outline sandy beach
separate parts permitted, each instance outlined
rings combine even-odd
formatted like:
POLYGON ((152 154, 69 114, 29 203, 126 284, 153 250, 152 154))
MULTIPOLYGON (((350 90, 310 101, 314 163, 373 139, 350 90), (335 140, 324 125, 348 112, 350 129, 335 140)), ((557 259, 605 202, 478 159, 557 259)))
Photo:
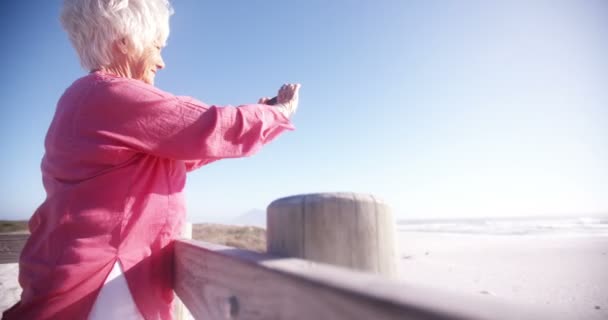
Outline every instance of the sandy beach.
POLYGON ((539 309, 556 310, 566 318, 577 319, 608 319, 608 237, 589 236, 525 235, 504 235, 455 234, 415 232, 400 232, 398 236, 401 255, 401 276, 404 281, 451 291, 469 294, 476 294, 521 305, 529 305, 539 309))
MULTIPOLYGON (((398 232, 401 278, 406 282, 458 293, 475 294, 520 305, 529 305, 539 309, 557 310, 568 319, 608 319, 608 236, 520 235, 473 235, 425 232, 398 232)), ((17 264, 2 264, 0 268, 0 290, 2 294, 0 309, 5 310, 18 300, 20 291, 17 280, 17 264)))
POLYGON ((4 311, 10 307, 20 299, 21 289, 18 283, 18 263, 12 263, 10 264, 0 264, 0 311, 4 311))

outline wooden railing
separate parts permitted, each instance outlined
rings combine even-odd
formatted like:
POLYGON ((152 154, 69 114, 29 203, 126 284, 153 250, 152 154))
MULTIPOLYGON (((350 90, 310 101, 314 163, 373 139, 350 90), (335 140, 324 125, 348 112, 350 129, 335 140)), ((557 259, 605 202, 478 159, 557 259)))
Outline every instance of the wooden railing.
MULTIPOLYGON (((176 319, 185 319, 188 312, 196 319, 426 319, 561 319, 559 315, 506 304, 471 295, 457 294, 415 286, 394 278, 394 267, 388 266, 396 261, 385 245, 381 249, 384 253, 377 255, 371 260, 343 253, 337 256, 351 258, 339 260, 333 264, 350 265, 348 268, 285 255, 313 256, 314 260, 332 259, 331 250, 341 247, 339 238, 327 224, 327 215, 334 217, 340 214, 338 207, 353 211, 353 206, 345 205, 345 201, 354 201, 356 214, 361 215, 360 209, 366 206, 379 215, 386 214, 375 199, 352 197, 340 194, 332 196, 307 195, 302 198, 291 197, 277 201, 269 206, 268 225, 277 228, 279 221, 297 220, 300 225, 290 226, 282 225, 282 230, 267 230, 270 248, 280 248, 281 254, 264 254, 198 241, 182 239, 175 242, 175 292, 188 310, 177 304, 176 319), (311 242, 306 240, 306 234, 319 234, 333 239, 333 243, 323 243, 314 238, 311 242), (287 234, 287 229, 298 238, 288 241, 275 233, 287 234), (323 225, 323 233, 310 232, 315 226, 313 220, 323 225), (287 218, 276 211, 292 214, 297 216, 287 218), (313 252, 318 245, 323 245, 323 252, 313 252), (318 215, 306 221, 302 215, 318 215), (371 269, 366 272, 354 269, 371 269), (326 204, 320 205, 315 201, 321 201, 326 204), (309 229, 297 231, 300 227, 309 229), (327 201, 336 203, 328 205, 327 201)), ((0 263, 17 262, 18 254, 27 238, 28 234, 0 234, 0 263)), ((369 221, 375 220, 377 224, 372 228, 366 226, 364 234, 374 230, 367 238, 371 242, 362 245, 367 247, 380 246, 376 241, 387 238, 386 234, 381 237, 372 233, 383 231, 378 222, 383 219, 363 218, 369 221)), ((361 219, 333 227, 344 231, 344 224, 356 229, 361 227, 361 219)), ((353 239, 346 237, 347 242, 353 239)))
POLYGON ((451 294, 391 280, 381 276, 295 258, 286 258, 246 251, 204 242, 183 240, 177 242, 175 247, 176 261, 176 276, 175 291, 196 319, 401 319, 560 319, 552 315, 492 302, 471 296, 451 294))
POLYGON ((29 236, 29 233, 0 233, 0 264, 14 263, 18 262, 20 252, 24 246, 26 241, 29 236))
MULTIPOLYGON (((377 275, 295 258, 288 258, 242 250, 194 240, 177 240, 175 247, 175 292, 195 319, 394 319, 559 319, 555 316, 497 303, 492 303, 485 299, 428 289, 393 280, 377 275)), ((17 252, 27 238, 28 234, 0 234, 0 262, 5 263, 17 263, 17 252)), ((175 318, 180 319, 188 311, 177 311, 182 314, 175 318)))

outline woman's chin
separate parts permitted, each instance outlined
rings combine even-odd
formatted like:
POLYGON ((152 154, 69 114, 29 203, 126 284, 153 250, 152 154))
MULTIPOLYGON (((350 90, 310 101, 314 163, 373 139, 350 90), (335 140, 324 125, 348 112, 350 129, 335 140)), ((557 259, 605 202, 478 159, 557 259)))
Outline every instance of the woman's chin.
POLYGON ((154 85, 154 76, 147 76, 142 79, 143 82, 150 85, 154 85))

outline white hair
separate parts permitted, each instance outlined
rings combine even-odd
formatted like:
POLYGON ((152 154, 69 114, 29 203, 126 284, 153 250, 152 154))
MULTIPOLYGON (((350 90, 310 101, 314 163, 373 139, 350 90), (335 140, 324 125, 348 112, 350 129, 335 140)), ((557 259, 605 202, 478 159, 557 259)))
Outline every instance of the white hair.
POLYGON ((173 14, 173 10, 168 0, 64 0, 60 20, 78 54, 82 66, 88 70, 94 70, 111 65, 114 60, 112 47, 115 41, 125 39, 128 46, 136 54, 142 54, 145 48, 154 45, 164 46, 169 35, 169 17, 173 14))

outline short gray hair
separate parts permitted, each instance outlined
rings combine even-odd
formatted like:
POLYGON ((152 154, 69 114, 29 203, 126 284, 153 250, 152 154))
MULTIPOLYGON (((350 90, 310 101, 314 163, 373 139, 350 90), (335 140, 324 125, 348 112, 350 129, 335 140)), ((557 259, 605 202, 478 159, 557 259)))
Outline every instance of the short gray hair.
POLYGON ((108 66, 114 61, 112 45, 117 40, 125 39, 129 47, 135 50, 136 54, 141 54, 145 48, 158 41, 160 46, 164 46, 169 34, 169 17, 173 14, 173 10, 168 0, 64 0, 60 20, 78 54, 82 66, 88 70, 93 70, 108 66))

